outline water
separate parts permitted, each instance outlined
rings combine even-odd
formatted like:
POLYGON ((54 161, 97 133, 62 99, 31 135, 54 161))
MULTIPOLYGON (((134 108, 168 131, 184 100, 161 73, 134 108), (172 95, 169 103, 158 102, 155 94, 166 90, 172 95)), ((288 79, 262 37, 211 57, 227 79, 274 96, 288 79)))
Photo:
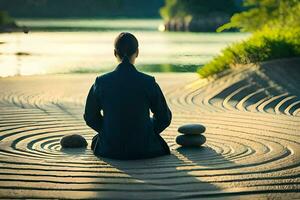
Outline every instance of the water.
POLYGON ((10 33, 0 34, 0 76, 26 75, 41 74, 64 73, 77 73, 100 72, 111 70, 118 64, 113 54, 113 41, 120 31, 130 31, 136 35, 140 44, 140 54, 135 65, 142 71, 156 71, 160 72, 169 71, 194 71, 200 66, 207 62, 220 52, 220 50, 229 44, 246 38, 248 34, 240 33, 190 33, 186 32, 178 33, 160 32, 156 29, 162 22, 159 20, 123 20, 18 20, 18 24, 29 26, 31 30, 28 34, 20 33, 10 33))

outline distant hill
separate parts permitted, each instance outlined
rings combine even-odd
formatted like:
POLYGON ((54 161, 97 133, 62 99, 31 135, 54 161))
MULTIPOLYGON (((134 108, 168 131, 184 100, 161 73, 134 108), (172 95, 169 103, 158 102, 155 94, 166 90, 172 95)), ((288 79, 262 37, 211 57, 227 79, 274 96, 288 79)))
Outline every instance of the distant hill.
POLYGON ((74 18, 78 17, 89 18, 112 18, 116 17, 135 18, 159 18, 159 8, 164 5, 164 0, 96 0, 0 0, 0 10, 4 10, 11 14, 13 17, 22 18, 74 18))

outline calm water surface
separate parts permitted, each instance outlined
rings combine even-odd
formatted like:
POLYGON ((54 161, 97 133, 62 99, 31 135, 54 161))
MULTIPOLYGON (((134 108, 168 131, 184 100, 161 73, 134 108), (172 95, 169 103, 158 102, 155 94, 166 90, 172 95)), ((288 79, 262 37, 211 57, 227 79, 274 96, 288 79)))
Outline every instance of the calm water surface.
POLYGON ((249 34, 239 33, 190 33, 186 32, 178 33, 158 32, 157 28, 161 22, 160 20, 121 20, 19 20, 18 24, 29 26, 32 31, 28 34, 20 33, 16 33, 0 34, 0 76, 27 75, 38 74, 61 73, 77 73, 98 72, 107 71, 113 69, 117 64, 113 54, 113 41, 120 31, 130 31, 136 35, 140 43, 140 54, 136 64, 140 70, 147 71, 195 71, 197 67, 203 65, 216 55, 227 45, 241 40, 247 37, 249 34))

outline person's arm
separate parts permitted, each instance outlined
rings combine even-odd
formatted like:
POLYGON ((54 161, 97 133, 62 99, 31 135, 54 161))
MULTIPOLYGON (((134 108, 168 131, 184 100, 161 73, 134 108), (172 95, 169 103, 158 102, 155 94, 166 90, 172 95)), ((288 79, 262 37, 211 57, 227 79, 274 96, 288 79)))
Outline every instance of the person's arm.
POLYGON ((85 108, 84 119, 87 125, 93 129, 97 132, 100 133, 102 129, 102 123, 103 117, 101 114, 101 106, 99 100, 96 96, 95 91, 96 93, 96 82, 95 82, 90 89, 87 98, 85 108))
POLYGON ((172 117, 172 114, 168 106, 164 96, 158 84, 157 84, 154 79, 153 94, 151 95, 150 106, 151 111, 153 114, 152 122, 154 127, 154 132, 157 134, 159 134, 170 125, 172 117))

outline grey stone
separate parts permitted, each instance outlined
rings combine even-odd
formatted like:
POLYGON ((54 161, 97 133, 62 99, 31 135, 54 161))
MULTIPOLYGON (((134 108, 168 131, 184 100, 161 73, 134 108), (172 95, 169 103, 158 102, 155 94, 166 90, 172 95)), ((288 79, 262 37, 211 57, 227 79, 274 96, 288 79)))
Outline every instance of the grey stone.
POLYGON ((67 135, 63 137, 60 141, 61 147, 64 148, 85 148, 87 146, 87 142, 83 136, 77 134, 73 134, 71 135, 67 135))
POLYGON ((178 128, 178 132, 182 133, 183 134, 192 134, 190 135, 196 134, 200 134, 204 133, 206 129, 205 126, 204 126, 200 124, 186 124, 188 125, 184 125, 178 128))
POLYGON ((206 141, 206 139, 204 135, 178 135, 176 139, 176 143, 184 147, 192 147, 199 146, 203 145, 206 141))

